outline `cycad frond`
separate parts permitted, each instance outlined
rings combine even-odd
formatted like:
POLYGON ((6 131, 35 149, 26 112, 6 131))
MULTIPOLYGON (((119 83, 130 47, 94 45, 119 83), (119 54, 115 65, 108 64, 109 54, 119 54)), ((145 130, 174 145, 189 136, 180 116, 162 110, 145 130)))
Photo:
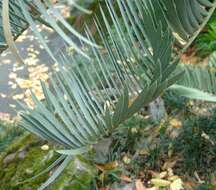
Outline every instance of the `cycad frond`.
POLYGON ((203 100, 214 102, 216 102, 216 79, 215 70, 212 68, 197 66, 185 65, 183 64, 177 68, 180 70, 182 70, 185 72, 184 77, 183 77, 178 81, 176 85, 171 86, 169 89, 170 89, 178 94, 178 95, 183 96, 194 99, 203 100))
POLYGON ((208 67, 213 68, 211 69, 215 69, 216 67, 216 52, 214 52, 209 56, 208 63, 208 67))
MULTIPOLYGON (((111 132, 122 123, 140 110, 144 105, 148 104, 159 96, 166 89, 175 83, 183 74, 182 70, 176 72, 177 63, 171 60, 174 41, 172 33, 174 32, 181 36, 183 32, 172 25, 169 16, 168 11, 173 12, 172 7, 174 4, 176 9, 186 8, 181 4, 176 1, 130 0, 116 0, 118 10, 114 9, 113 1, 107 0, 107 12, 101 8, 102 23, 96 16, 95 23, 101 42, 102 50, 91 46, 87 53, 94 59, 89 60, 79 55, 70 56, 63 54, 61 61, 60 71, 53 75, 50 80, 50 89, 43 84, 42 85, 45 97, 45 101, 42 103, 33 95, 35 107, 22 114, 23 119, 21 123, 22 127, 41 137, 55 142, 62 146, 63 150, 57 152, 68 155, 80 154, 85 152, 102 138, 111 132), (172 2, 173 3, 171 7, 167 6, 172 2), (70 65, 73 69, 68 69, 70 65)), ((199 0, 193 1, 196 5, 197 10, 204 9, 203 14, 206 12, 205 6, 214 5, 211 1, 199 0)), ((187 43, 194 34, 201 28, 197 27, 192 33, 187 33, 187 43)), ((95 42, 93 37, 87 27, 86 35, 89 41, 95 42)), ((182 18, 182 22, 186 19, 190 20, 190 15, 185 14, 182 18)))
MULTIPOLYGON (((100 23, 96 21, 96 26, 98 30, 101 40, 106 52, 104 52, 93 47, 89 51, 95 60, 89 60, 83 59, 78 55, 70 57, 66 56, 62 56, 62 62, 73 65, 70 71, 63 68, 50 79, 51 87, 52 91, 47 88, 43 85, 44 92, 46 99, 46 104, 39 102, 34 95, 35 109, 31 110, 29 108, 29 113, 23 115, 22 126, 44 138, 52 140, 60 144, 69 149, 78 149, 96 142, 101 137, 108 133, 139 110, 145 105, 149 103, 159 96, 163 90, 172 84, 179 78, 178 74, 171 77, 172 72, 176 69, 176 64, 170 64, 171 57, 172 37, 169 30, 163 30, 162 26, 156 22, 155 15, 144 6, 143 1, 136 1, 136 3, 129 1, 117 1, 120 13, 124 21, 124 26, 127 30, 126 34, 122 32, 122 25, 119 24, 119 19, 111 1, 107 1, 107 8, 113 23, 109 23, 103 10, 101 8, 101 14, 103 18, 105 29, 101 27, 100 23), (140 21, 144 18, 149 21, 144 26, 140 21), (111 29, 112 24, 118 39, 116 42, 116 37, 111 29), (107 32, 112 42, 109 42, 105 36, 107 32), (81 62, 78 67, 77 62, 81 62), (139 13, 143 16, 139 17, 139 13), (81 66, 83 70, 79 70, 81 66)), ((93 38, 87 30, 87 35, 90 40, 94 42, 93 38)), ((66 64, 64 68, 69 68, 66 64)))
MULTIPOLYGON (((43 45, 45 49, 51 57, 55 62, 57 61, 55 57, 51 51, 46 43, 45 37, 39 32, 37 27, 38 21, 43 24, 45 24, 55 31, 69 46, 74 48, 77 52, 84 56, 89 58, 87 54, 84 52, 78 46, 69 36, 72 35, 76 37, 77 39, 82 41, 90 45, 97 46, 91 42, 74 29, 70 24, 66 22, 65 18, 60 14, 59 10, 54 7, 56 6, 52 4, 50 0, 46 0, 42 2, 37 0, 26 0, 20 1, 4 0, 0 2, 0 12, 1 16, 0 23, 0 51, 3 51, 8 46, 12 52, 16 55, 18 61, 23 62, 21 57, 19 55, 15 45, 13 41, 26 29, 27 29, 29 25, 31 29, 38 39, 39 42, 43 45)), ((85 11, 85 13, 90 13, 83 8, 82 8, 72 1, 73 3, 72 5, 82 11, 85 11)))
MULTIPOLYGON (((21 9, 18 5, 16 1, 10 1, 10 21, 12 36, 13 34, 15 40, 28 26, 28 24, 23 15, 21 9)), ((5 40, 3 29, 2 12, 2 0, 0 3, 0 13, 1 17, 0 22, 0 53, 7 48, 7 44, 5 40)), ((30 8, 29 6, 28 9, 30 8)))
POLYGON ((216 1, 214 0, 185 0, 181 1, 177 0, 160 0, 161 3, 164 10, 165 16, 168 24, 172 29, 173 32, 176 37, 177 41, 181 41, 182 46, 185 50, 191 44, 206 24, 209 19, 213 13, 215 9, 216 5, 216 1))

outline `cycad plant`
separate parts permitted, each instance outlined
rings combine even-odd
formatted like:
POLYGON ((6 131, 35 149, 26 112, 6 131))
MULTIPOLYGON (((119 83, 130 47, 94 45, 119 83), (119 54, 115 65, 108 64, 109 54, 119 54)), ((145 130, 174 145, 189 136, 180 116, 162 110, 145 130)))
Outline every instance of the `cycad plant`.
MULTIPOLYGON (((19 7, 18 7, 16 2, 14 1, 15 2, 10 2, 10 17, 11 31, 12 35, 14 38, 15 39, 26 29, 28 25, 19 7)), ((3 27, 4 23, 2 18, 0 21, 0 52, 7 48, 7 44, 5 39, 4 30, 3 32, 3 27)), ((0 5, 0 12, 3 13, 2 8, 3 3, 1 0, 0 5)))
MULTIPOLYGON (((61 164, 50 179, 42 185, 40 189, 47 187, 61 172, 74 155, 83 154, 93 149, 96 144, 105 137, 110 136, 117 127, 130 118, 142 108, 152 102, 166 90, 171 90, 176 92, 180 95, 192 98, 216 102, 213 80, 215 76, 210 77, 209 72, 202 74, 189 74, 195 72, 191 69, 178 66, 179 56, 193 41, 208 21, 216 6, 216 0, 115 0, 105 0, 106 8, 100 8, 100 14, 93 17, 97 31, 97 42, 87 26, 83 37, 75 32, 65 21, 49 1, 45 0, 43 5, 40 1, 34 1, 35 5, 51 27, 57 31, 66 42, 66 48, 72 45, 77 51, 72 56, 63 52, 59 59, 55 57, 44 42, 39 32, 35 32, 52 58, 59 63, 60 71, 52 74, 49 87, 42 83, 45 100, 41 103, 33 93, 32 97, 35 105, 33 109, 23 106, 25 111, 21 113, 22 119, 19 125, 44 139, 54 142, 60 145, 58 153, 62 154, 57 162, 61 164), (47 11, 51 11, 56 18, 63 24, 66 29, 74 34, 81 40, 80 47, 74 45, 70 38, 61 31, 59 25, 48 15, 47 11), (202 89, 204 82, 208 82, 208 88, 202 89), (209 77, 209 81, 203 81, 202 76, 209 77), (197 77, 195 82, 193 76, 197 77)), ((35 22, 21 0, 20 6, 26 19, 34 29, 35 22)))
MULTIPOLYGON (((2 18, 0 22, 0 51, 2 51, 8 47, 14 54, 16 58, 18 63, 25 63, 17 50, 14 40, 25 30, 30 27, 33 32, 38 39, 38 40, 44 47, 47 52, 55 62, 57 62, 50 49, 47 45, 45 38, 38 30, 39 29, 35 26, 39 23, 45 24, 47 26, 55 30, 63 39, 70 47, 72 47, 79 53, 85 57, 89 58, 77 45, 74 41, 69 38, 69 34, 72 34, 80 40, 95 47, 95 44, 93 44, 84 37, 77 32, 72 26, 68 24, 58 10, 52 6, 52 1, 50 0, 43 1, 37 0, 24 0, 20 1, 16 0, 15 1, 9 0, 2 0, 0 3, 0 11, 2 18), (66 35, 66 33, 64 29, 68 30, 66 35)), ((84 12, 90 14, 86 9, 81 7, 73 0, 69 0, 65 1, 60 1, 63 3, 68 5, 68 6, 72 4, 75 8, 84 12)))

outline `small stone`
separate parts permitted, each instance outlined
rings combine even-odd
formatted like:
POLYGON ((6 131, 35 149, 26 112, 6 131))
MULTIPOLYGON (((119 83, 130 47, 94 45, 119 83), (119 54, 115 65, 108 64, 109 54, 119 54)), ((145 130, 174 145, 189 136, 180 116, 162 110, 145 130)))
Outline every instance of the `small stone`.
POLYGON ((27 168, 25 171, 26 174, 29 175, 33 174, 33 170, 31 168, 27 168))
POLYGON ((134 127, 131 129, 132 134, 133 133, 138 133, 138 129, 134 127))
POLYGON ((4 158, 3 163, 7 165, 8 164, 14 160, 16 156, 16 153, 12 153, 8 155, 4 158))
POLYGON ((27 153, 27 151, 28 150, 24 149, 18 153, 18 158, 23 159, 24 159, 27 153))
POLYGON ((126 164, 130 164, 131 160, 128 156, 124 156, 123 158, 123 162, 126 164))
POLYGON ((41 145, 41 149, 45 151, 49 150, 49 146, 46 144, 42 146, 41 145))

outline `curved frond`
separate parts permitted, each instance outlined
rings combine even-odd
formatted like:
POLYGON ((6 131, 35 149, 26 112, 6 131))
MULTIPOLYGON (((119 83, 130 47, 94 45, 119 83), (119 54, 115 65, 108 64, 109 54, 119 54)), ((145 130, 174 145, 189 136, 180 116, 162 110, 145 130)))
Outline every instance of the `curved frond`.
POLYGON ((215 9, 216 5, 216 1, 214 0, 181 0, 183 1, 175 0, 160 0, 161 3, 163 8, 168 25, 171 27, 174 34, 178 42, 179 42, 185 50, 194 40, 206 24, 209 19, 213 13, 215 9))
MULTIPOLYGON (((10 0, 10 7, 9 11, 10 17, 10 21, 12 36, 13 34, 14 38, 15 40, 28 26, 28 24, 23 15, 21 9, 18 5, 16 1, 11 2, 10 0)), ((1 17, 0 22, 0 53, 7 48, 7 46, 4 35, 3 29, 2 12, 2 0, 0 3, 0 13, 1 17)))
POLYGON ((214 70, 209 68, 205 68, 197 66, 183 65, 182 65, 177 69, 182 70, 185 72, 184 77, 183 77, 178 81, 177 85, 172 85, 169 89, 175 92, 180 96, 183 96, 194 99, 203 100, 214 102, 216 102, 216 74, 214 70))
MULTIPOLYGON (((85 57, 89 58, 87 54, 78 46, 77 42, 71 39, 71 35, 74 36, 77 41, 81 40, 81 41, 92 46, 99 47, 95 44, 94 44, 82 35, 71 26, 64 18, 56 7, 56 5, 53 5, 50 0, 43 1, 43 2, 36 0, 13 1, 7 0, 3 0, 0 4, 0 12, 1 16, 0 25, 0 50, 3 51, 8 46, 18 59, 19 62, 23 62, 21 57, 19 55, 15 45, 13 41, 29 26, 38 39, 39 42, 43 45, 45 49, 51 57, 55 62, 57 61, 55 57, 49 48, 46 42, 45 37, 41 34, 36 26, 38 23, 38 21, 43 24, 45 24, 56 32, 65 42, 69 46, 85 57), (3 8, 2 3, 4 6, 3 8)), ((85 12, 87 14, 92 13, 81 7, 73 1, 72 5, 69 0, 68 4, 75 7, 78 9, 85 12)))
MULTIPOLYGON (((105 11, 101 9, 101 13, 103 20, 103 24, 96 19, 95 23, 104 49, 99 49, 92 47, 89 49, 89 53, 94 59, 88 60, 79 55, 69 56, 63 54, 61 61, 64 65, 50 80, 50 89, 43 84, 45 99, 45 103, 39 102, 35 96, 33 96, 35 107, 33 110, 29 109, 27 113, 22 114, 23 117, 22 126, 27 129, 43 138, 54 141, 61 145, 67 149, 77 149, 94 144, 104 136, 141 109, 145 105, 149 103, 159 96, 166 88, 174 83, 180 76, 180 74, 173 75, 177 64, 170 64, 173 42, 171 33, 168 29, 164 30, 160 24, 160 22, 156 22, 155 12, 149 11, 142 0, 133 1, 117 0, 118 8, 123 20, 124 25, 120 24, 119 17, 111 2, 107 0, 107 11, 112 21, 108 21, 105 11), (126 33, 123 32, 123 27, 126 28, 126 33), (146 23, 142 25, 145 17, 146 23), (69 66, 73 68, 68 71, 69 66), (108 33, 109 39, 106 36, 108 33)), ((89 40, 95 42, 87 28, 86 34, 89 40)))
MULTIPOLYGON (((176 71, 177 62, 172 61, 172 55, 174 42, 173 33, 177 33, 182 38, 188 42, 194 37, 214 8, 216 4, 206 0, 194 0, 194 5, 191 5, 190 1, 185 0, 180 3, 174 0, 162 0, 158 1, 146 0, 116 0, 117 10, 112 0, 106 0, 106 10, 101 8, 101 19, 95 18, 95 24, 102 48, 98 49, 91 45, 86 53, 93 58, 89 60, 78 54, 70 56, 63 53, 59 62, 61 62, 60 71, 54 74, 50 79, 50 88, 42 83, 45 99, 42 103, 33 95, 35 106, 33 109, 28 108, 27 111, 21 114, 22 118, 21 126, 33 133, 41 137, 55 142, 61 146, 59 153, 67 155, 72 155, 84 153, 105 136, 110 134, 117 127, 136 113, 144 106, 156 99, 166 89, 178 81, 183 74, 183 70, 176 71), (196 8, 195 14, 193 9, 190 13, 195 15, 202 12, 202 19, 199 26, 194 26, 192 31, 187 30, 183 22, 190 20, 189 8, 196 8), (190 5, 183 15, 172 15, 175 10, 185 8, 186 2, 190 5), (180 30, 178 25, 184 28, 184 33, 180 30), (181 22, 173 23, 176 19, 180 19, 181 22), (183 33, 188 38, 184 38, 183 33)), ((86 35, 88 40, 94 43, 96 41, 86 27, 86 35)), ((193 26, 193 22, 189 23, 193 26)))
POLYGON ((214 52, 209 56, 208 65, 211 69, 215 69, 216 67, 216 52, 214 52))

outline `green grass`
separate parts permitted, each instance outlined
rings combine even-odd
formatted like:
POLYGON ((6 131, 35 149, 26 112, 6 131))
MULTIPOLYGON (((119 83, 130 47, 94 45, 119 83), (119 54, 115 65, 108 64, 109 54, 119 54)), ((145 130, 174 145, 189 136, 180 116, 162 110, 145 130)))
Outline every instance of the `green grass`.
POLYGON ((200 117, 196 118, 195 116, 187 119, 184 123, 183 127, 182 132, 177 139, 173 141, 175 152, 181 152, 184 158, 181 169, 186 170, 184 171, 191 175, 195 170, 204 176, 208 177, 208 175, 214 172, 216 168, 216 145, 215 147, 216 139, 216 111, 214 111, 212 117, 200 117))
POLYGON ((0 153, 4 151, 6 147, 11 144, 13 140, 22 135, 24 131, 20 128, 19 129, 16 123, 10 123, 3 121, 0 120, 0 153))
POLYGON ((194 47, 196 52, 196 55, 200 57, 206 57, 215 51, 216 51, 216 12, 214 12, 214 13, 203 31, 197 38, 194 43, 194 47))

